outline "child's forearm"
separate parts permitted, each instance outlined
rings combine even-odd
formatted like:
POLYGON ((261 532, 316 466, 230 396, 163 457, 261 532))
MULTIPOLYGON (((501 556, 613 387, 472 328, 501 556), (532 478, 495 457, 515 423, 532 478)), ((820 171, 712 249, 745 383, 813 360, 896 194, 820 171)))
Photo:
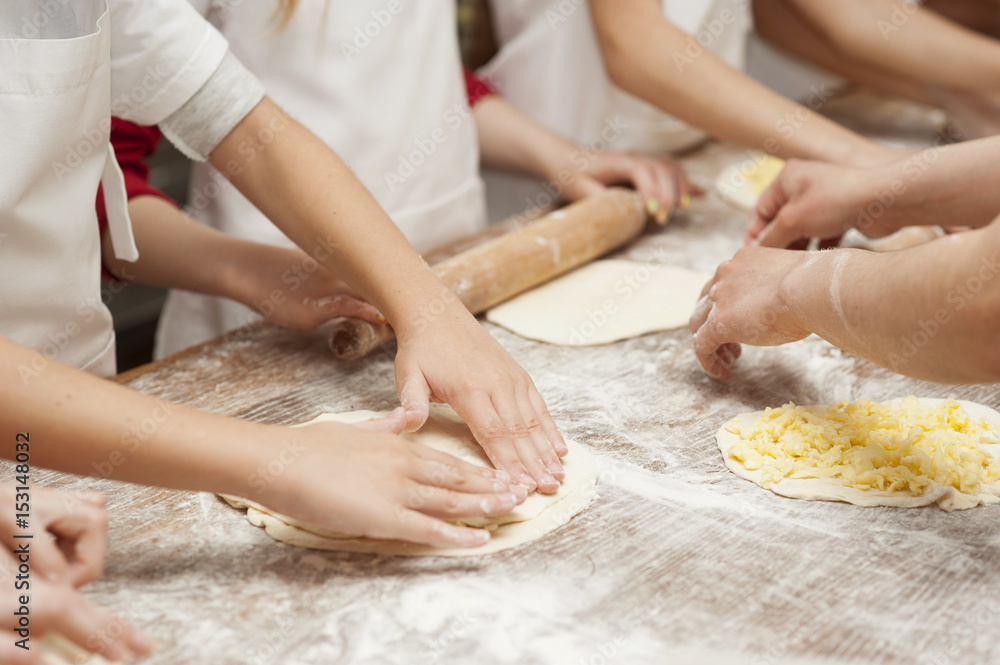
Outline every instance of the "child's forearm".
POLYGON ((248 243, 229 237, 194 220, 166 201, 156 196, 142 195, 129 200, 129 211, 140 259, 133 263, 122 261, 115 257, 108 232, 102 239, 102 254, 106 265, 111 272, 122 279, 167 288, 177 288, 201 293, 231 297, 219 277, 236 259, 248 243))
MULTIPOLYGON (((789 101, 730 67, 690 36, 674 26, 662 15, 659 3, 652 0, 592 0, 590 4, 595 28, 609 75, 618 86, 717 138, 760 149, 784 158, 794 157, 857 165, 877 163, 891 158, 891 152, 805 108, 789 101)), ((814 106, 827 100, 816 98, 814 106)))
MULTIPOLYGON (((66 366, 4 338, 0 338, 0 417, 5 440, 13 442, 18 431, 30 433, 30 464, 72 473, 179 489, 245 494, 250 475, 273 456, 261 436, 265 426, 205 413, 158 400, 66 366)), ((13 458, 16 452, 12 443, 0 453, 0 457, 13 458)))
POLYGON ((574 152, 580 151, 580 146, 543 127, 522 113, 501 97, 494 95, 479 101, 473 109, 479 140, 481 160, 485 166, 515 173, 525 173, 544 179, 555 179, 560 166, 569 163, 574 152))
POLYGON ((834 3, 817 0, 788 0, 836 47, 845 53, 893 73, 928 83, 974 90, 1000 90, 1000 46, 996 40, 963 27, 919 6, 894 0, 856 0, 834 3))
POLYGON ((381 310, 399 333, 423 316, 428 303, 437 299, 452 300, 443 284, 437 279, 375 200, 343 162, 320 140, 265 98, 212 153, 211 162, 235 184, 266 216, 308 254, 340 276, 381 310))

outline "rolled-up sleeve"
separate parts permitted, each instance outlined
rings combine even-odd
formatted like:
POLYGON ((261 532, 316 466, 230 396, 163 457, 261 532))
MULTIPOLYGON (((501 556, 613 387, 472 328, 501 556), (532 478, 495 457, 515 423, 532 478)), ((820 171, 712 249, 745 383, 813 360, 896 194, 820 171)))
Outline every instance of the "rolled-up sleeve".
POLYGON ((202 160, 263 97, 263 87, 228 51, 228 45, 224 37, 185 0, 109 0, 111 19, 112 114, 140 125, 161 125, 165 136, 191 158, 202 160))

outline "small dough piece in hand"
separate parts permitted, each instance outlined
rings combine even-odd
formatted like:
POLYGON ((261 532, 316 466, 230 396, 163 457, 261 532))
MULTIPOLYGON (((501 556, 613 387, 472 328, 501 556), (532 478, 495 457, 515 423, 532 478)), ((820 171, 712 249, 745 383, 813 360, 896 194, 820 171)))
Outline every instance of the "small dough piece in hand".
POLYGON ((830 406, 786 407, 739 415, 720 429, 715 437, 727 467, 737 475, 785 497, 812 500, 841 501, 863 506, 917 507, 934 504, 949 512, 1000 502, 1000 413, 984 405, 963 401, 908 397, 876 405, 864 400, 830 406))
POLYGON ((635 337, 652 332, 686 327, 703 288, 712 275, 658 263, 600 259, 518 296, 490 310, 486 317, 488 321, 502 326, 524 337, 553 344, 572 346, 598 345, 635 337))
MULTIPOLYGON (((234 507, 247 509, 247 519, 274 539, 294 546, 325 550, 374 553, 387 555, 460 557, 484 555, 515 547, 537 539, 559 528, 589 505, 596 495, 597 470, 593 458, 587 450, 575 442, 567 441, 569 452, 562 460, 566 476, 559 489, 553 494, 532 493, 511 512, 506 515, 453 520, 457 524, 489 529, 491 540, 481 547, 441 549, 404 541, 364 538, 332 531, 278 514, 250 500, 228 496, 222 497, 234 507)), ((415 433, 404 433, 403 438, 452 455, 471 464, 492 468, 491 464, 468 427, 450 407, 430 408, 430 415, 425 425, 415 433)), ((329 422, 357 423, 386 416, 387 412, 355 411, 338 414, 324 414, 305 424, 329 422)))

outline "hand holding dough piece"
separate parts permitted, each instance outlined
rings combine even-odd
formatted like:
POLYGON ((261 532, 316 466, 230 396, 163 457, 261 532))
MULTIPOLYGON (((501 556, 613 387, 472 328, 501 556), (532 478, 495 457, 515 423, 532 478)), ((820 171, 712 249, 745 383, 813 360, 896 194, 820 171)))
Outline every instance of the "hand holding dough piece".
POLYGON ((639 262, 624 260, 599 260, 520 295, 490 310, 485 318, 524 337, 553 344, 572 346, 584 346, 605 344, 657 331, 686 327, 704 286, 712 275, 652 262, 639 262))
MULTIPOLYGON (((276 540, 290 545, 314 549, 408 556, 436 556, 459 557, 483 555, 515 547, 537 539, 559 528, 589 505, 596 495, 597 469, 591 456, 581 445, 567 440, 569 452, 563 459, 565 478, 561 486, 553 495, 533 493, 510 513, 498 517, 455 520, 461 524, 491 530, 491 540, 481 547, 465 549, 441 549, 395 540, 379 540, 334 532, 275 513, 252 501, 236 497, 224 496, 225 501, 238 508, 246 508, 248 520, 276 540)), ((472 464, 487 467, 493 467, 467 426, 450 407, 431 408, 427 423, 416 433, 403 435, 406 439, 452 455, 472 464)), ((327 421, 357 423, 387 415, 370 411, 356 411, 338 414, 324 414, 306 424, 327 421)))
MULTIPOLYGON (((775 482, 769 482, 765 469, 750 469, 734 456, 732 449, 743 441, 740 435, 731 430, 751 430, 756 420, 766 412, 742 413, 721 428, 715 437, 727 467, 736 475, 782 496, 808 500, 839 501, 864 506, 918 507, 935 504, 947 511, 962 510, 982 505, 1000 502, 1000 481, 980 487, 976 492, 963 492, 950 485, 931 481, 918 496, 906 491, 891 492, 874 488, 863 489, 847 484, 839 474, 833 477, 784 477, 775 482)), ((983 405, 965 401, 957 401, 973 421, 985 420, 1000 428, 1000 413, 983 405)), ((928 398, 918 398, 920 407, 931 408, 939 406, 948 400, 928 398)), ((897 408, 911 399, 892 400, 889 405, 897 408)), ((995 459, 1000 450, 991 450, 986 453, 995 459)), ((986 447, 1000 449, 1000 444, 993 443, 986 447)), ((830 469, 819 469, 817 475, 830 469)), ((821 409, 824 407, 806 407, 810 409, 821 409)))

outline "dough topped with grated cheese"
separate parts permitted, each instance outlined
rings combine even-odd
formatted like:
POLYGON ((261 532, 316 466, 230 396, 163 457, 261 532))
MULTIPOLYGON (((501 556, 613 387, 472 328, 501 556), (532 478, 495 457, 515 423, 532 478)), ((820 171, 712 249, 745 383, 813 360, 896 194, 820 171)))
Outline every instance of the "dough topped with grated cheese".
POLYGON ((912 507, 935 503, 948 512, 1000 501, 1000 413, 982 405, 961 401, 910 397, 879 403, 863 400, 826 406, 797 406, 792 404, 741 415, 726 424, 717 434, 717 441, 727 466, 737 475, 781 495, 800 499, 844 501, 860 505, 912 507))

